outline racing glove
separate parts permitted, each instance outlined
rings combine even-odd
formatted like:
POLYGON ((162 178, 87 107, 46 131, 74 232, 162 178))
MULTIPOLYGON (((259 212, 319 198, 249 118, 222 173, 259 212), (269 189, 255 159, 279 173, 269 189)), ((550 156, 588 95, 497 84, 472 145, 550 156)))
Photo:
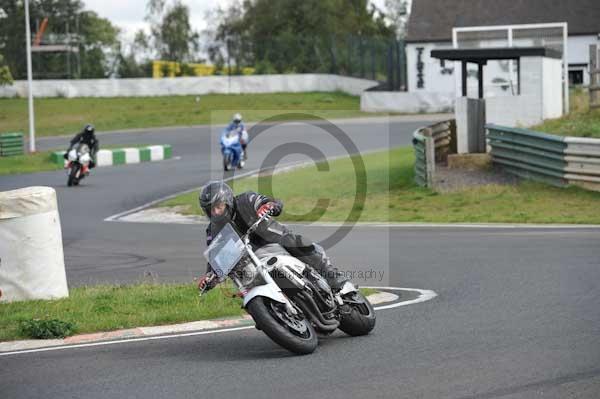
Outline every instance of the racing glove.
POLYGON ((203 276, 199 278, 198 283, 198 288, 201 292, 205 292, 208 291, 216 286, 218 282, 218 280, 213 272, 208 272, 203 276))
POLYGON ((271 216, 278 216, 281 214, 282 208, 280 204, 276 202, 268 202, 260 207, 257 212, 257 215, 259 218, 263 216, 268 213, 271 216))

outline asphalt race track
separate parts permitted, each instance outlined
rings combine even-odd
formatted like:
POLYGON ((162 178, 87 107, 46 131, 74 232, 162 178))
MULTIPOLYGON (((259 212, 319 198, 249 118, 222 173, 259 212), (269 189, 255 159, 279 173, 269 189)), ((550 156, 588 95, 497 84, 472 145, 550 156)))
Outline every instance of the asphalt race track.
MULTIPOLYGON (((433 289, 439 296, 426 302, 378 312, 377 328, 369 337, 351 338, 339 332, 323 340, 314 355, 294 357, 254 329, 122 344, 0 356, 0 398, 213 398, 453 398, 457 399, 520 398, 600 398, 600 228, 540 228, 357 226, 329 252, 338 267, 355 274, 358 284, 433 289)), ((149 278, 164 281, 189 281, 203 271, 204 234, 202 225, 175 225, 107 222, 103 219, 172 193, 196 187, 213 177, 222 177, 217 142, 208 128, 178 128, 100 135, 101 144, 172 144, 175 159, 149 164, 99 168, 77 188, 67 188, 63 171, 0 177, 0 191, 40 184, 56 187, 59 199, 69 286, 91 283, 142 281, 149 278)), ((297 123, 274 126, 251 143, 249 169, 257 169, 270 151, 291 141, 310 144, 329 157, 346 154, 338 142, 317 127, 297 123)), ((409 144, 413 130, 427 123, 399 118, 389 123, 382 119, 343 122, 338 125, 361 152, 409 144)), ((337 229, 330 226, 293 226, 297 230, 320 241, 337 229)), ((40 148, 63 147, 66 139, 41 139, 40 148)), ((306 160, 306 156, 287 156, 283 162, 306 160)))

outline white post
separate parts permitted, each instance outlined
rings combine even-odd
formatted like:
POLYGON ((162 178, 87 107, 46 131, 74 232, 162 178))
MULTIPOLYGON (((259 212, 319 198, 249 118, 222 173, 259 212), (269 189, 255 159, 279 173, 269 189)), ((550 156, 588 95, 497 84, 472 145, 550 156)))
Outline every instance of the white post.
MULTIPOLYGON (((509 72, 509 79, 511 90, 513 96, 515 95, 514 84, 515 79, 513 79, 514 75, 513 64, 514 60, 508 60, 509 72)), ((508 29, 508 47, 511 48, 513 47, 513 29, 512 27, 508 29)))
POLYGON ((564 73, 563 77, 564 81, 564 115, 568 114, 570 110, 570 95, 569 91, 568 58, 568 24, 563 22, 563 67, 564 73))
POLYGON ((29 12, 29 1, 25 0, 25 15, 26 43, 27 63, 28 85, 28 97, 29 119, 29 152, 35 152, 35 137, 34 116, 33 97, 32 74, 31 47, 31 40, 29 12))
MULTIPOLYGON (((457 61, 453 61, 454 66, 455 88, 455 97, 457 98, 462 96, 461 85, 461 77, 458 72, 459 71, 461 70, 461 63, 457 61)), ((458 45, 457 28, 453 28, 452 33, 453 48, 458 50, 458 45)))

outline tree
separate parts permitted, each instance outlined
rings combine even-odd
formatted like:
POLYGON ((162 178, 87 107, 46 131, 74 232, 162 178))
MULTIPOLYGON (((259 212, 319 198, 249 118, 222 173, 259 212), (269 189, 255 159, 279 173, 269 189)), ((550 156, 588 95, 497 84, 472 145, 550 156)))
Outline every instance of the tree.
MULTIPOLYGON (((53 38, 60 43, 67 43, 78 48, 78 53, 33 53, 33 68, 35 77, 84 77, 89 78, 110 76, 114 63, 114 50, 118 42, 117 38, 119 30, 107 20, 99 17, 96 13, 84 10, 82 0, 29 0, 31 29, 34 34, 38 25, 47 17, 49 22, 44 38, 53 38), (78 56, 81 62, 81 72, 77 74, 78 56)), ((24 79, 26 75, 25 28, 24 2, 20 0, 0 0, 0 15, 5 15, 0 24, 0 45, 6 58, 6 63, 16 79, 24 79)))
POLYGON ((152 62, 150 58, 150 37, 141 29, 136 32, 133 42, 128 46, 129 50, 124 50, 120 47, 117 74, 120 78, 127 78, 148 77, 152 76, 152 62))
POLYGON ((199 34, 192 29, 189 17, 189 7, 183 4, 180 0, 176 0, 169 6, 165 0, 149 0, 147 7, 148 13, 146 20, 150 23, 151 27, 152 46, 161 59, 171 61, 175 61, 183 63, 193 60, 196 55, 199 48, 199 34))
POLYGON ((245 0, 217 13, 219 24, 214 30, 213 39, 213 48, 209 52, 212 62, 219 62, 219 57, 225 57, 237 66, 258 65, 262 71, 274 68, 278 72, 329 72, 336 73, 343 69, 348 69, 348 57, 340 50, 349 48, 349 41, 359 42, 363 40, 376 38, 387 39, 393 37, 393 32, 386 24, 382 15, 366 0, 305 0, 301 2, 293 0, 245 0))
POLYGON ((385 6, 387 10, 387 16, 390 20, 392 22, 392 26, 398 38, 404 38, 406 35, 406 26, 409 14, 410 7, 409 0, 385 0, 385 6))
POLYGON ((7 65, 5 65, 3 56, 0 53, 0 86, 13 84, 12 83, 13 81, 12 76, 9 69, 7 65))

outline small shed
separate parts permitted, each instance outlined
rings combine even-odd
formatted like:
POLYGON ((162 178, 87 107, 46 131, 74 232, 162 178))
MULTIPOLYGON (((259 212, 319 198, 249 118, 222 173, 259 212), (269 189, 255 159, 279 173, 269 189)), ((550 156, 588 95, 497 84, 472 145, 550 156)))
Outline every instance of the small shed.
POLYGON ((485 135, 484 126, 486 122, 510 126, 529 125, 538 123, 545 119, 561 117, 563 113, 563 92, 561 54, 554 50, 543 47, 490 48, 431 50, 431 57, 446 61, 454 61, 461 64, 461 97, 457 97, 455 107, 457 130, 457 149, 459 153, 486 152, 485 135), (484 68, 489 60, 516 60, 517 88, 514 95, 484 98, 483 84, 484 80, 484 68), (476 98, 470 97, 467 88, 467 63, 478 64, 478 90, 476 98))

